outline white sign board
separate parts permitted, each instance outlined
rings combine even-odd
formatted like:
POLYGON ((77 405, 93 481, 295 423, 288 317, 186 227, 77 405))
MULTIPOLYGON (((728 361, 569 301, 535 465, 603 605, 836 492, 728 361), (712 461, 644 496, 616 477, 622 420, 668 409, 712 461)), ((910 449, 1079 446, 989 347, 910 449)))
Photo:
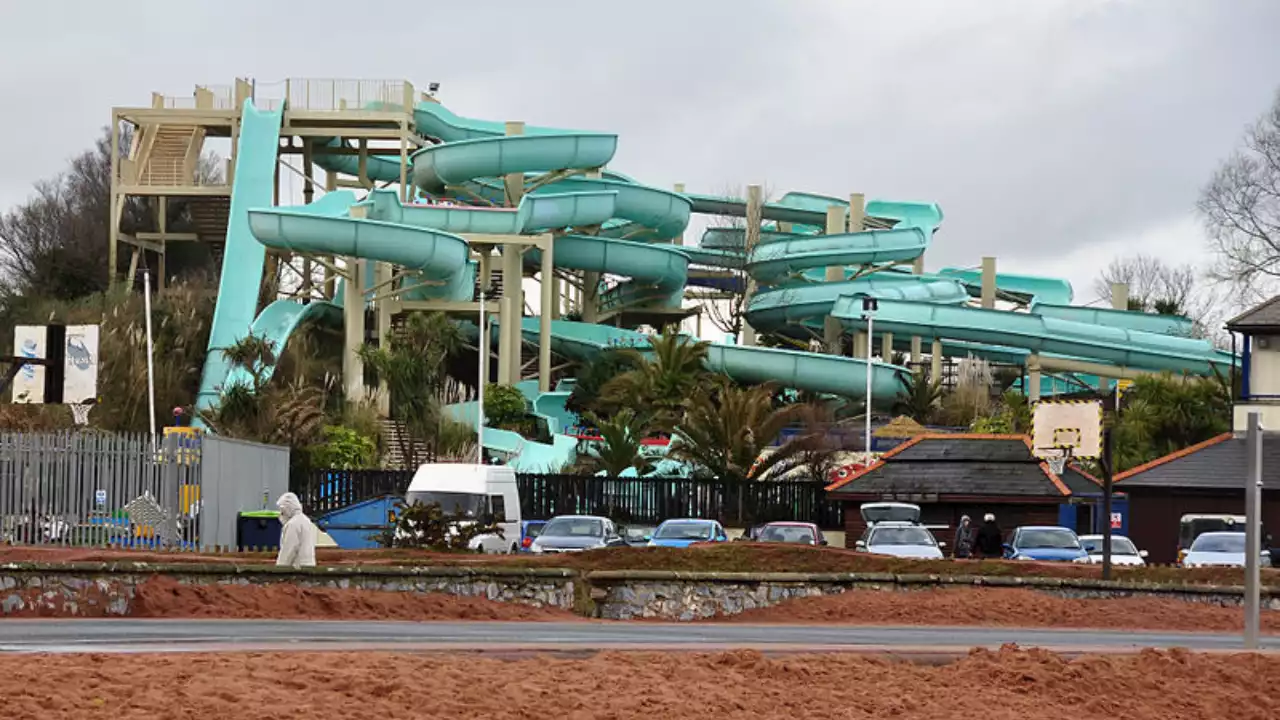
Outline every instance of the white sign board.
MULTIPOLYGON (((45 371, 44 367, 36 365, 23 365, 12 382, 12 402, 17 403, 43 403, 44 399, 45 371)), ((46 357, 46 326, 15 326, 13 356, 40 358, 46 357)))
POLYGON ((63 402, 70 404, 81 404, 97 398, 99 355, 99 325, 68 325, 66 329, 66 346, 64 364, 63 402))

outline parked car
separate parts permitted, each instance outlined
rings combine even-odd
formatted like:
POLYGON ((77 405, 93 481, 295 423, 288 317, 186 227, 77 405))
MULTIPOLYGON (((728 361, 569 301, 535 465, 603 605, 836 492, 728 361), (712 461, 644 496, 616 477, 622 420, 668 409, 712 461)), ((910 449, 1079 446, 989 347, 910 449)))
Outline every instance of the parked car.
POLYGON ((718 521, 704 519, 673 519, 662 522, 654 532, 648 545, 658 547, 686 547, 697 542, 728 542, 727 533, 718 521))
MULTIPOLYGON (((1204 532, 1197 537, 1181 562, 1182 566, 1187 568, 1208 567, 1244 567, 1246 563, 1246 536, 1245 532, 1227 531, 1219 532, 1204 532)), ((1269 550, 1261 550, 1261 566, 1269 566, 1271 560, 1269 550)))
POLYGON ((915 524, 920 524, 921 512, 920 507, 914 504, 897 502, 873 502, 862 504, 859 509, 860 515, 868 527, 883 522, 893 522, 915 524))
MULTIPOLYGON (((1111 541, 1112 561, 1113 565, 1136 566, 1145 566, 1145 559, 1148 553, 1144 550, 1138 550, 1129 538, 1119 535, 1113 535, 1111 541)), ((1092 564, 1101 564, 1103 560, 1104 535, 1085 535, 1078 538, 1088 557, 1088 562, 1092 564)))
POLYGON ((877 554, 916 559, 943 559, 942 544, 937 541, 930 530, 913 522, 891 521, 881 521, 866 529, 862 538, 855 543, 855 549, 877 554))
POLYGON ((533 541, 540 535, 547 522, 544 520, 527 520, 522 522, 520 542, 520 552, 530 552, 533 541))
POLYGON ((1014 530, 1009 542, 1004 546, 1006 558, 1018 560, 1061 561, 1085 563, 1089 562, 1089 557, 1075 532, 1067 528, 1056 526, 1020 526, 1014 530))
POLYGON ((541 533, 532 542, 530 551, 534 553, 562 553, 621 546, 626 545, 612 520, 600 516, 567 515, 554 517, 543 527, 541 533))
POLYGON ((1180 517, 1177 561, 1181 564, 1194 542, 1201 534, 1209 532, 1243 532, 1247 518, 1243 515, 1221 514, 1186 514, 1180 517))
POLYGON ((652 526, 627 526, 622 531, 622 535, 626 545, 633 547, 640 547, 645 546, 649 543, 656 528, 652 526))
POLYGON ((754 540, 761 542, 774 542, 796 544, 821 545, 826 546, 828 542, 817 525, 812 523, 779 521, 768 523, 761 527, 754 540))

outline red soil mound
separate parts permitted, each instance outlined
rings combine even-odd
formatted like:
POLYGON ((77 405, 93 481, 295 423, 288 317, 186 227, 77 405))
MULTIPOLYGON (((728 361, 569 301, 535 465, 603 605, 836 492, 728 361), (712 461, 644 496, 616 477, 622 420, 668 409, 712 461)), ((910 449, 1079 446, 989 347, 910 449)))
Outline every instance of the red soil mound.
POLYGON ((290 584, 254 585, 185 585, 167 577, 157 576, 139 586, 131 613, 135 617, 197 618, 348 619, 414 620, 570 620, 578 617, 566 611, 493 601, 484 598, 448 595, 438 593, 424 594, 354 589, 308 588, 290 584))
POLYGON ((549 657, 515 660, 469 655, 358 653, 0 656, 0 696, 5 697, 5 717, 50 720, 70 718, 199 718, 235 717, 310 718, 446 717, 460 720, 544 717, 549 712, 562 719, 808 718, 899 719, 978 718, 985 720, 1217 720, 1270 720, 1280 716, 1280 657, 1244 654, 1231 656, 1149 651, 1129 656, 1086 656, 1070 661, 1046 652, 1004 649, 997 652, 979 651, 946 666, 926 666, 839 654, 768 657, 752 651, 709 654, 607 653, 580 659, 549 657))
MULTIPOLYGON (((791 600, 773 606, 751 610, 719 620, 746 623, 838 623, 868 625, 969 625, 1027 627, 1060 627, 1118 629, 1153 629, 1176 631, 1235 631, 1243 628, 1243 610, 1163 598, 1136 598, 1077 599, 1058 597, 1037 590, 1005 588, 948 588, 901 592, 897 591, 855 590, 840 594, 791 600)), ((1273 632, 1280 631, 1280 611, 1263 611, 1263 629, 1273 632)))

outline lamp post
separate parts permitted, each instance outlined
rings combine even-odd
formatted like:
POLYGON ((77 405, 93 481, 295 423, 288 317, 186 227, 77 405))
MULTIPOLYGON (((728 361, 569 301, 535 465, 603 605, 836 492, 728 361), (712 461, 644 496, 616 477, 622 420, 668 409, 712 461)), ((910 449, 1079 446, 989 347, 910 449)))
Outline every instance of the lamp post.
POLYGON ((863 317, 867 322, 867 350, 866 365, 864 369, 866 378, 865 397, 865 429, 864 444, 866 465, 870 467, 872 454, 871 420, 872 404, 872 388, 874 333, 873 335, 874 317, 875 313, 878 309, 877 299, 870 296, 864 296, 862 300, 863 317))
POLYGON ((479 288, 479 314, 478 371, 477 430, 477 464, 484 465, 484 449, 483 440, 485 419, 484 408, 484 392, 488 379, 489 341, 489 335, 486 323, 486 289, 482 282, 488 278, 482 278, 479 288))

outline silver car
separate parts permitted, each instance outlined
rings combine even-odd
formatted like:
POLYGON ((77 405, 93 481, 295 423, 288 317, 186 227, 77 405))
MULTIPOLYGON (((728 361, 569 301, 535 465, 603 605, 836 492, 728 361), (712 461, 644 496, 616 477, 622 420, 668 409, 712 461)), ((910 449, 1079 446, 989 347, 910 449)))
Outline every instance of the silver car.
MULTIPOLYGON (((1182 566, 1187 568, 1208 567, 1244 567, 1246 563, 1246 534, 1242 532, 1204 532, 1197 537, 1182 561, 1182 566)), ((1265 567, 1270 565, 1270 554, 1268 550, 1262 550, 1260 564, 1265 567)))
POLYGON ((544 526, 540 534, 531 544, 530 551, 535 554, 573 552, 608 547, 623 546, 627 543, 621 536, 612 520, 600 516, 567 515, 554 517, 544 526))
POLYGON ((943 559, 943 553, 940 545, 929 529, 911 522, 883 521, 868 528, 863 537, 855 544, 856 549, 872 553, 912 559, 943 559))

